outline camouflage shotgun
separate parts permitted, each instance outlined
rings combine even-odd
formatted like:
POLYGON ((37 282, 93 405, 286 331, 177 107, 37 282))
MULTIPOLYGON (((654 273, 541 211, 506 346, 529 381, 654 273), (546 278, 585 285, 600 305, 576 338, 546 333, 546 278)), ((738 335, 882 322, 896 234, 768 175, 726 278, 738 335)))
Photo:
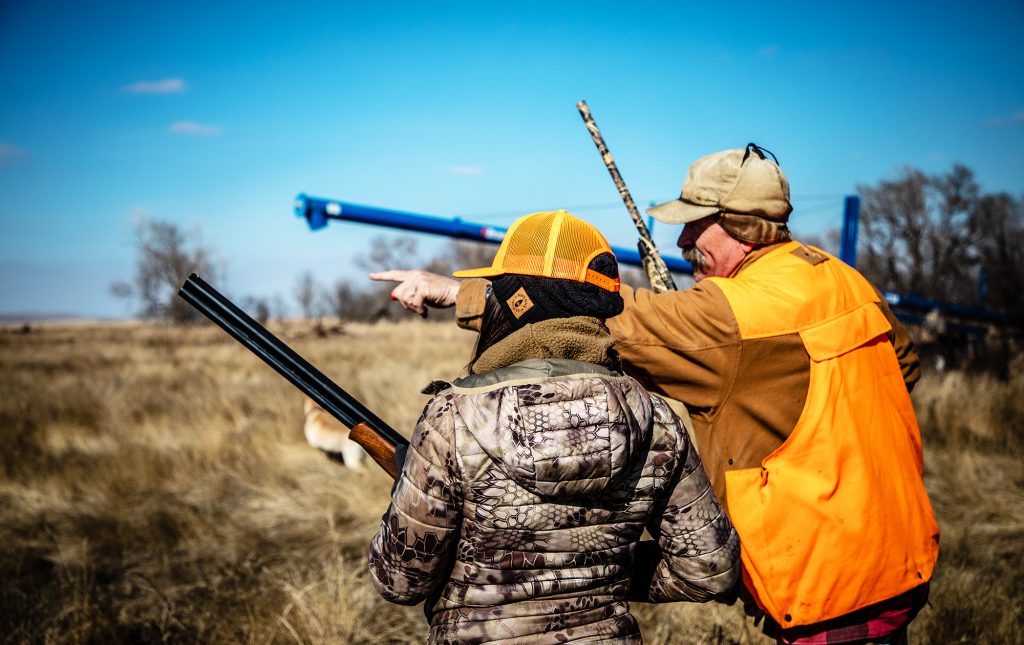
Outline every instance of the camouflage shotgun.
POLYGON ((643 268, 654 291, 658 293, 677 290, 673 278, 652 239, 649 231, 638 211, 626 185, 622 178, 585 101, 581 100, 576 106, 613 180, 639 234, 638 248, 643 268))
POLYGON ((357 443, 393 478, 398 478, 409 442, 357 400, 323 374, 198 276, 193 273, 181 287, 178 295, 274 369, 326 411, 350 429, 350 438, 357 443))

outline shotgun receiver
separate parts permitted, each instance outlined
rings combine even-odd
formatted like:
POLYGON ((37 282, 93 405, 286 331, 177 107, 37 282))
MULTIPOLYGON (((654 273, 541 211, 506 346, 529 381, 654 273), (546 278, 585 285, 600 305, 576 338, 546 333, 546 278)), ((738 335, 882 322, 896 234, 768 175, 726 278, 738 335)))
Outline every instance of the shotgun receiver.
POLYGON ((655 293, 678 290, 671 274, 653 241, 646 225, 640 215, 626 184, 622 178, 585 101, 581 100, 576 106, 609 172, 639 234, 638 249, 641 259, 641 264, 655 293))
POLYGON ((398 478, 409 442, 392 428, 339 386, 333 382, 196 274, 191 274, 180 289, 178 295, 225 331, 280 374, 339 421, 350 428, 350 438, 357 443, 393 478, 398 478))

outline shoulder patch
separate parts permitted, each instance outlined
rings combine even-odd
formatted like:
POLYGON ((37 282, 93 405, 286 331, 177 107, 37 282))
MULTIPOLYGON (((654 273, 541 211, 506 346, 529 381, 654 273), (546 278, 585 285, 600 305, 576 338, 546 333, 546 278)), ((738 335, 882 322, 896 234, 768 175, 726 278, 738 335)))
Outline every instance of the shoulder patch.
POLYGON ((794 256, 803 260, 814 266, 822 263, 828 260, 828 257, 818 251, 802 245, 789 252, 794 256))

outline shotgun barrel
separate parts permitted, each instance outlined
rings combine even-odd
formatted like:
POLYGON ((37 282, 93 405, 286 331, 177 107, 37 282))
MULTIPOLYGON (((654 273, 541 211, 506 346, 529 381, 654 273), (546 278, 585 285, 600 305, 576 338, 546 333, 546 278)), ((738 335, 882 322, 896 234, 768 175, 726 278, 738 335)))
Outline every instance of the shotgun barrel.
POLYGON ((578 110, 634 224, 639 234, 638 250, 641 260, 641 265, 647 275, 652 287, 655 292, 675 291, 677 288, 665 260, 661 255, 654 243, 647 226, 644 222, 620 173, 597 125, 585 101, 581 99, 576 106, 578 110))
POLYGON ((355 398, 323 374, 196 274, 191 274, 179 291, 179 296, 216 324, 289 381, 326 411, 350 429, 350 438, 360 444, 375 461, 392 477, 397 478, 409 442, 355 398))

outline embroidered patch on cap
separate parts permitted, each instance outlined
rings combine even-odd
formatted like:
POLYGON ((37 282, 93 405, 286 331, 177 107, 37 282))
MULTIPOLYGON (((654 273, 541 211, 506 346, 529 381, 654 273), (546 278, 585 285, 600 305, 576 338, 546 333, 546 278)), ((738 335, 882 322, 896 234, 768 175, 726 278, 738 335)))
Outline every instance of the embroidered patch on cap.
POLYGON ((518 319, 521 317, 535 305, 527 294, 524 288, 521 287, 506 301, 513 315, 518 319))

